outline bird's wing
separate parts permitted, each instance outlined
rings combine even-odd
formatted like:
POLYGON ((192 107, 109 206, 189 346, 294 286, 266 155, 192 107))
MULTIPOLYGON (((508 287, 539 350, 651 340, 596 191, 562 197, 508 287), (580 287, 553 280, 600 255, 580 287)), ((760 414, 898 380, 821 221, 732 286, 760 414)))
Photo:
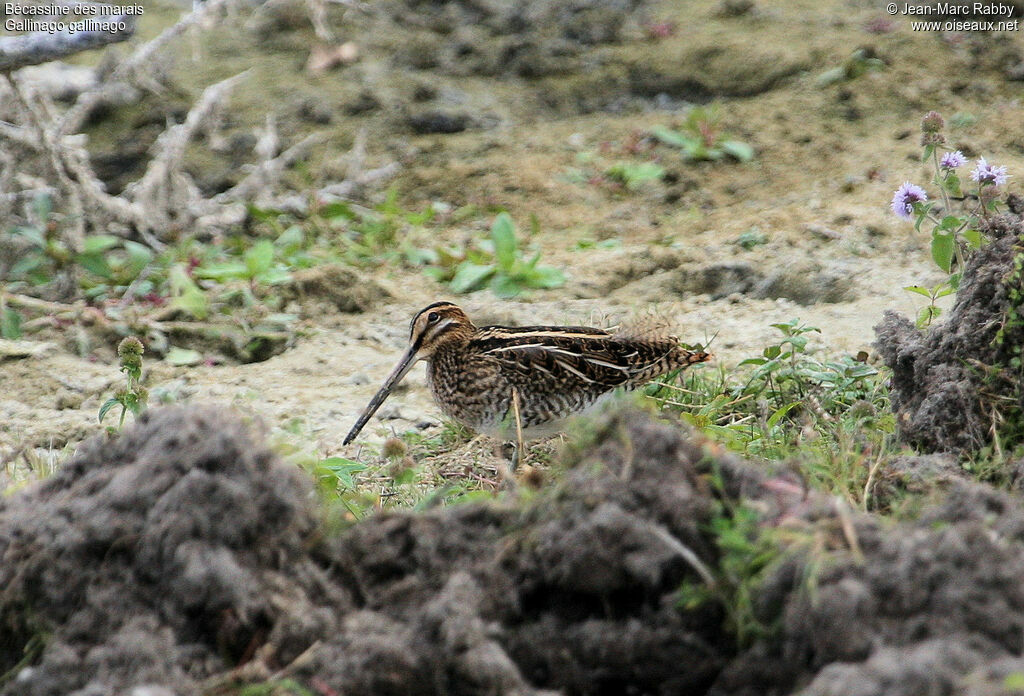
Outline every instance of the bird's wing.
POLYGON ((634 372, 631 361, 637 357, 636 351, 626 349, 607 338, 597 336, 579 337, 542 335, 532 337, 522 336, 488 346, 484 353, 497 362, 503 372, 511 382, 523 384, 527 388, 536 389, 545 387, 603 392, 626 383, 634 372))

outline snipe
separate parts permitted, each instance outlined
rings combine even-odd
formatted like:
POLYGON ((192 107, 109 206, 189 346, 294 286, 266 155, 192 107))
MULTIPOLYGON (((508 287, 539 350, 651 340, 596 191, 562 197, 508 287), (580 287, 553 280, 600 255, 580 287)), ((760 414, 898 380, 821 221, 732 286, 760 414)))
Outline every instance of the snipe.
POLYGON ((642 336, 617 335, 597 328, 571 326, 476 327, 459 307, 449 302, 436 302, 419 311, 410 324, 410 344, 389 377, 367 406, 343 441, 346 445, 354 439, 399 382, 418 360, 428 360, 427 378, 435 401, 446 415, 476 431, 506 440, 541 437, 556 432, 563 418, 585 410, 618 387, 634 389, 667 372, 711 359, 709 354, 682 349, 675 337, 662 335, 642 336))

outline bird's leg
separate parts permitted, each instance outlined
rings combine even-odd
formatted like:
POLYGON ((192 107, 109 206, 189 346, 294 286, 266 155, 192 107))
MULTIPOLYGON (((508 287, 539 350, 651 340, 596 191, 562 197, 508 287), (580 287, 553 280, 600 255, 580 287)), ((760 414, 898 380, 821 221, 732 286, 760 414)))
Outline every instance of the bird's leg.
POLYGON ((524 451, 522 423, 519 394, 517 388, 512 389, 513 412, 516 426, 516 446, 515 455, 512 462, 512 469, 514 472, 523 456, 524 451))

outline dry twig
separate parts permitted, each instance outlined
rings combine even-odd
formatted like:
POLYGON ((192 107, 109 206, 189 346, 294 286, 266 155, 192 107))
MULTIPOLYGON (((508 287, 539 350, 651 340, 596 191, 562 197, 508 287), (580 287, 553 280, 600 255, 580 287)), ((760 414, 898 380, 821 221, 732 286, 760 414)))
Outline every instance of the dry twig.
POLYGON ((0 37, 0 72, 7 73, 20 68, 61 59, 84 51, 127 40, 135 33, 135 20, 133 16, 121 14, 113 16, 95 17, 96 21, 116 22, 118 28, 123 25, 124 29, 113 32, 102 30, 78 31, 67 30, 59 32, 38 31, 23 35, 0 37))

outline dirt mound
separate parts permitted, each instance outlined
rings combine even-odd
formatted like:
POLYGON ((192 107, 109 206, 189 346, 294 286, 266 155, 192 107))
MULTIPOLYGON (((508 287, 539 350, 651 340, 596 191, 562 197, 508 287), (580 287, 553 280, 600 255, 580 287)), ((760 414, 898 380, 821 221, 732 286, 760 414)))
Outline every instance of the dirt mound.
MULTIPOLYGON (((665 426, 645 420, 627 419, 610 422, 601 437, 604 443, 584 456, 563 485, 523 511, 468 507, 430 516, 392 515, 359 526, 338 542, 333 555, 339 559, 339 582, 354 590, 366 607, 401 628, 375 646, 383 659, 397 651, 419 656, 425 666, 408 672, 401 687, 411 691, 428 676, 443 683, 442 693, 508 693, 500 684, 531 685, 573 693, 696 693, 707 689, 726 660, 730 648, 716 608, 687 615, 676 609, 676 593, 684 578, 699 579, 687 558, 689 551, 713 565, 716 551, 700 527, 711 517, 711 496, 693 466, 705 456, 700 447, 684 441, 665 426), (460 645, 470 653, 454 662, 442 658, 460 645), (501 668, 489 674, 479 667, 484 662, 501 668)), ((333 639, 321 652, 311 672, 343 675, 352 671, 352 634, 333 639)))
MULTIPOLYGON (((980 485, 955 483, 942 504, 925 512, 917 522, 894 527, 865 516, 854 520, 843 536, 848 546, 854 538, 857 549, 827 563, 795 561, 767 581, 760 601, 770 606, 778 601, 781 606, 781 628, 775 641, 759 645, 733 662, 719 683, 716 693, 766 693, 768 683, 777 685, 773 693, 786 693, 794 683, 809 683, 800 694, 909 695, 927 693, 965 693, 968 686, 987 680, 1024 648, 1024 592, 1018 579, 1024 570, 1024 513, 1019 500, 980 485)), ((818 523, 818 534, 828 528, 818 523)))
POLYGON ((903 439, 926 452, 971 452, 991 442, 996 432, 1007 447, 1022 441, 1021 348, 1024 343, 1024 284, 1022 238, 1024 223, 1019 215, 1009 214, 994 218, 981 229, 991 241, 968 261, 954 306, 945 321, 927 331, 918 330, 909 319, 889 310, 875 329, 879 354, 893 371, 890 394, 903 439))
POLYGON ((914 523, 887 525, 804 491, 793 479, 774 477, 641 413, 617 413, 598 428, 594 443, 575 456, 563 482, 526 503, 458 506, 430 513, 380 514, 333 538, 324 538, 308 505, 311 488, 247 435, 246 428, 211 409, 171 409, 152 413, 117 441, 93 441, 53 479, 0 503, 0 674, 9 673, 1 694, 122 694, 139 685, 162 685, 179 694, 288 677, 319 693, 573 694, 788 693, 801 684, 809 694, 946 693, 998 683, 1018 667, 1024 624, 1024 511, 1016 499, 970 484, 954 483, 946 500, 914 523), (755 525, 746 531, 751 544, 770 542, 773 561, 749 588, 751 617, 770 629, 740 652, 725 605, 716 599, 683 606, 679 588, 714 581, 720 600, 736 580, 735 548, 723 542, 723 529, 740 509, 756 511, 755 525))
POLYGON ((210 408, 163 410, 147 414, 118 441, 93 440, 55 476, 38 487, 0 503, 0 675, 25 660, 31 667, 15 670, 14 680, 5 684, 2 693, 24 695, 127 693, 131 686, 148 683, 194 686, 194 680, 251 658, 253 650, 269 640, 288 652, 296 623, 328 630, 347 600, 345 592, 329 586, 303 546, 316 526, 309 504, 309 487, 294 469, 281 465, 265 446, 254 446, 243 425, 210 408), (328 595, 331 612, 318 609, 328 595))

